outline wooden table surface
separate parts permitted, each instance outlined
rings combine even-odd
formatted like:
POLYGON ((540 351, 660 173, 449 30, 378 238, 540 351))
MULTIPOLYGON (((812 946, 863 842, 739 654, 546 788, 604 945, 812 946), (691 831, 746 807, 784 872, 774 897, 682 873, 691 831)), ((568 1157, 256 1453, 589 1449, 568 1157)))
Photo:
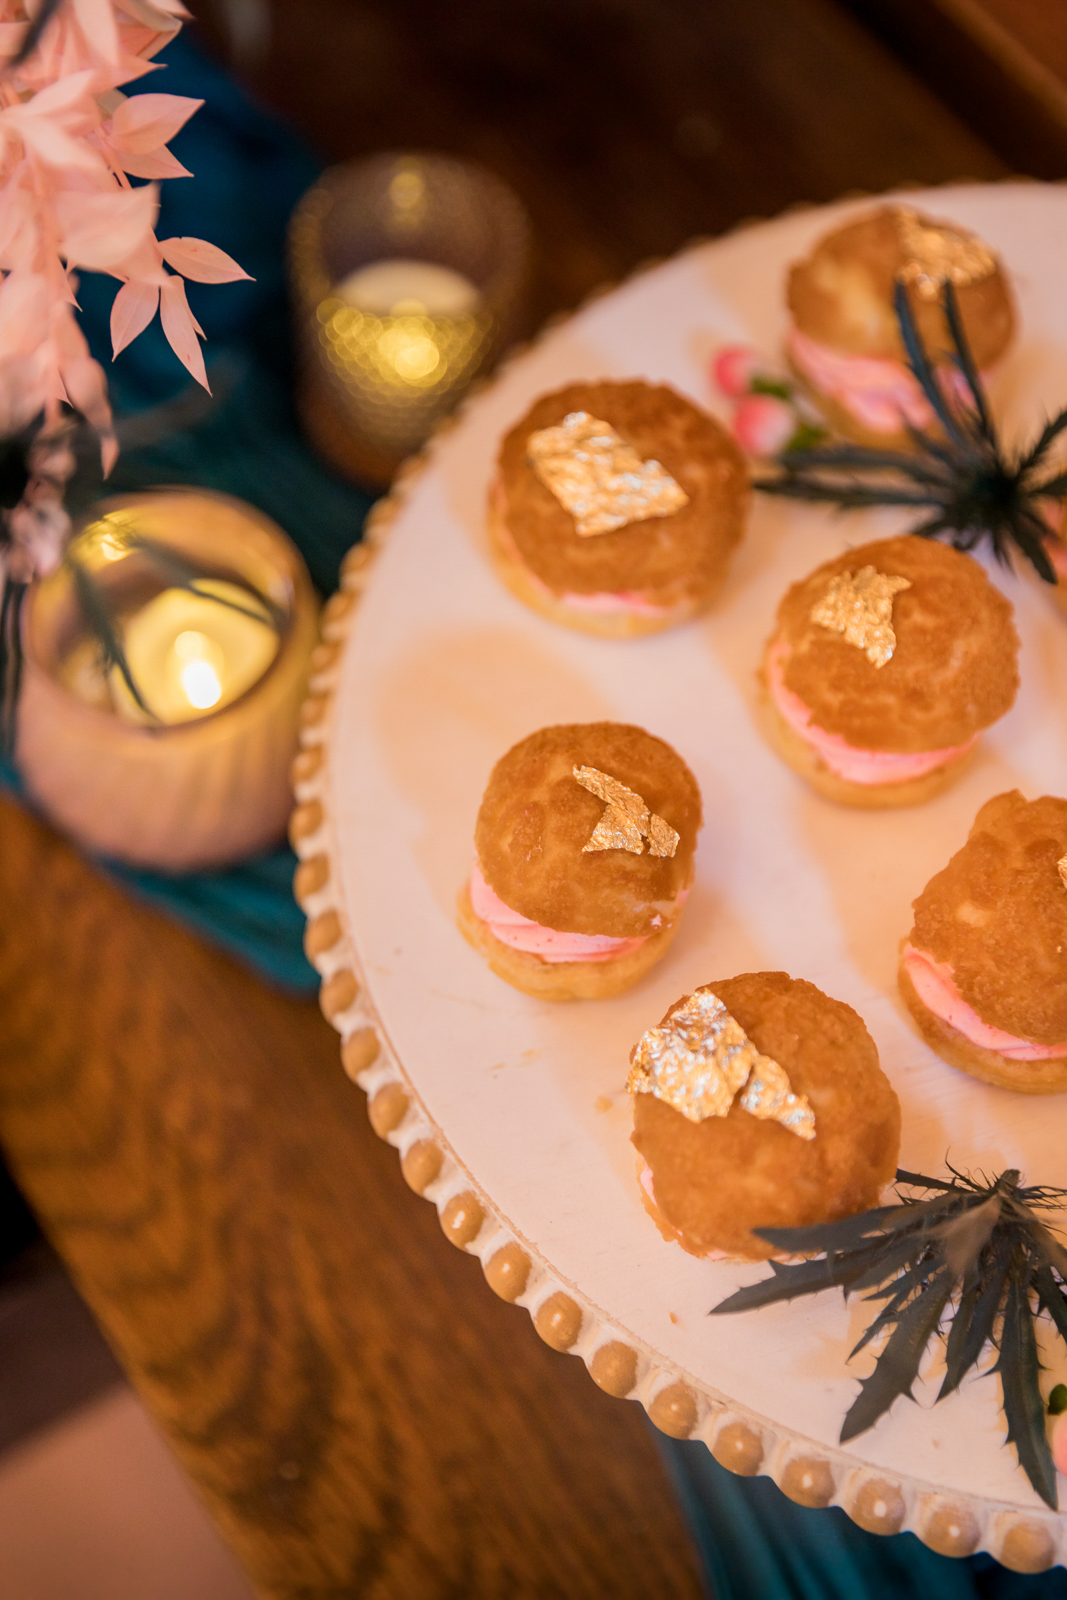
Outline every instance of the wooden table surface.
MULTIPOLYGON (((0 801, 0 1140, 13 1169, 130 1375, 264 1597, 694 1597, 701 1593, 693 1556, 641 1411, 600 1394, 580 1363, 541 1346, 526 1315, 492 1298, 476 1263, 445 1243, 432 1208, 405 1189, 394 1151, 376 1140, 316 1005, 279 995, 216 951, 124 894, 33 816, 0 801)), ((334 158, 385 147, 437 147, 480 158, 513 182, 532 212, 540 246, 535 314, 570 306, 597 283, 750 215, 904 182, 1000 177, 1006 165, 829 0, 465 0, 462 8, 415 0, 275 0, 272 38, 246 69, 261 92, 334 158)), ((199 9, 208 37, 224 42, 219 13, 199 9)))
POLYGON ((1054 181, 1067 177, 1067 8, 1049 0, 842 0, 848 10, 906 60, 913 62, 927 87, 965 117, 978 134, 987 138, 1018 173, 1054 181))

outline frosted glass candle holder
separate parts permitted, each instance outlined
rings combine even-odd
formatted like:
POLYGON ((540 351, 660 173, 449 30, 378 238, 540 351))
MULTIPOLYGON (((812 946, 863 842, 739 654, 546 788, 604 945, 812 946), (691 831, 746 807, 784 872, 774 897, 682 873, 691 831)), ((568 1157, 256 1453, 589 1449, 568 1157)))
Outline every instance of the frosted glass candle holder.
POLYGON ((170 721, 141 716, 120 682, 111 689, 95 663, 96 650, 69 568, 62 567, 29 594, 23 617, 24 664, 18 710, 16 762, 31 794, 55 823, 87 849, 130 864, 175 873, 221 866, 264 850, 283 837, 291 802, 289 774, 310 654, 317 636, 317 603, 304 563, 289 539, 267 517, 235 499, 201 490, 172 489, 107 500, 94 509, 88 534, 76 547, 80 560, 106 593, 113 613, 127 620, 128 654, 137 619, 147 619, 149 633, 139 652, 146 701, 158 699, 170 721), (254 620, 219 607, 217 619, 189 594, 188 626, 167 616, 167 601, 184 596, 136 544, 123 548, 124 527, 194 563, 210 585, 231 597, 257 592, 267 599, 277 630, 276 647, 248 656, 242 635, 256 628, 254 620), (175 627, 176 671, 185 673, 191 695, 187 718, 162 696, 162 657, 152 630, 175 627))
POLYGON ((299 401, 304 423, 317 447, 337 468, 360 481, 386 484, 402 460, 416 449, 518 331, 528 266, 529 232, 525 211, 508 187, 489 173, 459 160, 434 155, 386 154, 328 170, 304 197, 290 220, 289 249, 300 371, 299 401), (390 277, 398 285, 395 301, 387 291, 390 277))

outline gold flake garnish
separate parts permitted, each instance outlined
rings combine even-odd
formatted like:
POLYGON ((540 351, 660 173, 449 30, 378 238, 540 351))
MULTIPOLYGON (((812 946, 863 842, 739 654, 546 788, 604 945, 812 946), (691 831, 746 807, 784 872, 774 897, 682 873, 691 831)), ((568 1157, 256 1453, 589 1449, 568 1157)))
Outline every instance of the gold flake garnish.
POLYGON ((898 273, 899 282, 913 285, 921 298, 931 300, 938 298, 945 283, 950 282, 957 288, 973 285, 991 276, 997 266, 996 256, 983 242, 965 230, 946 223, 932 223, 911 210, 903 209, 896 214, 900 244, 907 259, 898 273))
POLYGON ((614 849, 623 849, 638 855, 643 853, 645 836, 649 841, 649 852, 652 856, 673 857, 680 839, 679 834, 658 815, 650 815, 649 809, 641 797, 617 780, 593 767, 573 767, 573 776, 581 786, 605 802, 606 809, 589 839, 583 847, 583 853, 614 849))
POLYGON ((1067 888, 1067 853, 1057 861, 1057 869, 1062 882, 1067 888))
POLYGON ((639 855, 644 854, 642 831, 624 811, 609 805, 605 810, 588 842, 583 847, 583 853, 620 849, 639 855))
POLYGON ((776 1121, 802 1138, 810 1139, 815 1137, 815 1118, 806 1097, 793 1093, 787 1073, 769 1057, 759 1056, 739 1101, 742 1108, 757 1118, 776 1121))
POLYGON ((845 573, 834 577, 822 598, 811 608, 809 620, 834 632, 842 634, 847 642, 863 650, 875 668, 882 668, 892 657, 896 647, 896 638, 892 625, 893 600, 896 594, 913 586, 906 578, 882 574, 869 564, 853 574, 845 573))
POLYGON ((793 1094, 786 1074, 779 1064, 761 1054, 718 997, 706 990, 695 992, 675 1011, 666 1024, 648 1029, 634 1050, 627 1086, 630 1092, 653 1094, 694 1122, 726 1116, 739 1090, 743 1090, 741 1108, 762 1119, 774 1120, 806 1141, 815 1138, 815 1117, 805 1096, 793 1094))
POLYGON ((649 823, 648 835, 650 854, 655 857, 673 857, 679 841, 679 834, 658 815, 652 813, 649 823))
POLYGON ((577 535, 588 538, 636 522, 669 515, 688 504, 688 495, 659 462, 653 459, 643 461, 610 424, 583 411, 570 412, 561 424, 533 432, 527 440, 527 457, 536 474, 575 521, 577 535))

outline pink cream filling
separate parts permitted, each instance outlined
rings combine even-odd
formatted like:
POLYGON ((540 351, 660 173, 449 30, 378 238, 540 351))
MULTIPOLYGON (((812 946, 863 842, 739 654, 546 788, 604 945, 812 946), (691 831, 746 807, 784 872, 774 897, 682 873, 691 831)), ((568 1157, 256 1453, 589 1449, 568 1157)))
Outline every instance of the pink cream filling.
POLYGON ((1008 1059, 1022 1062, 1046 1060, 1067 1055, 1067 1042, 1052 1046, 1041 1045, 1014 1035, 984 1022, 960 995, 951 965, 937 962, 929 953, 914 948, 910 943, 904 946, 903 957, 905 968, 920 999, 928 1009, 977 1046, 996 1052, 1008 1059))
MULTIPOLYGON (((521 915, 506 905, 486 882, 476 861, 471 872, 469 888, 472 907, 476 916, 488 926, 495 937, 510 948, 535 955, 549 963, 606 961, 635 952, 646 942, 646 936, 627 938, 586 935, 547 928, 521 915)), ((683 891, 676 903, 681 904, 687 891, 683 891)))
POLYGON ((502 483, 497 479, 492 491, 494 503, 502 522, 501 537, 510 558, 524 570, 532 582, 549 598, 581 611, 604 614, 628 614, 658 618, 666 614, 668 608, 654 604, 638 591, 597 592, 582 594, 566 591, 558 593, 549 588, 526 563, 514 542, 506 523, 507 503, 502 483))
MULTIPOLYGON (((845 407, 864 426, 876 433, 894 434, 900 430, 903 418, 918 428, 929 427, 934 420, 933 413, 914 376, 902 362, 843 354, 814 341, 794 328, 787 338, 788 349, 798 368, 818 391, 845 407)), ((942 368, 941 381, 961 398, 966 398, 966 385, 956 369, 942 368)))
POLYGON ((785 640, 779 640, 770 651, 767 660, 768 689, 773 703, 787 724, 815 751, 830 770, 845 781, 863 785, 875 785, 905 781, 923 776, 961 756, 974 744, 977 735, 964 745, 939 750, 909 753, 872 751, 851 746, 843 737, 823 729, 812 722, 812 713, 800 698, 787 687, 784 681, 784 666, 790 650, 785 640))

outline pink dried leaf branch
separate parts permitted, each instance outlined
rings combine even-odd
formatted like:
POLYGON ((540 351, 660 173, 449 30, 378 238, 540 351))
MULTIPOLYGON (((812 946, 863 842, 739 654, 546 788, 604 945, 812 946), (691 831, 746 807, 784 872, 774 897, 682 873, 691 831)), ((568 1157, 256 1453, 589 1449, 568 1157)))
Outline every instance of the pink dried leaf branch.
POLYGON ((143 282, 128 281, 121 286, 112 305, 110 327, 114 356, 118 354, 152 322, 159 307, 160 292, 158 284, 143 282))
POLYGON ((219 283, 249 279, 249 275, 228 255, 219 248, 204 241, 189 237, 177 237, 160 241, 159 247, 165 261, 184 277, 203 283, 219 283))
POLYGON ((203 335, 188 306, 184 281, 180 276, 167 274, 160 285, 160 312, 163 329, 172 347, 190 372, 205 388, 209 388, 198 336, 203 335))
POLYGON ((113 147, 121 152, 144 155, 158 152, 159 148, 167 144, 203 104, 203 100, 160 93, 148 93, 120 101, 111 118, 110 139, 113 147))
POLYGON ((219 284, 248 277, 229 255, 194 238, 157 241, 158 181, 188 174, 166 146, 203 102, 157 92, 126 98, 118 88, 152 70, 151 58, 174 36, 188 14, 178 0, 62 0, 27 59, 14 65, 43 0, 0 0, 0 428, 10 432, 43 411, 46 431, 58 427, 64 401, 81 411, 101 433, 105 464, 116 451, 104 372, 91 357, 75 318, 76 268, 108 273, 122 282, 110 317, 115 356, 151 323, 158 308, 165 336, 190 373, 207 388, 200 329, 186 300, 184 278, 219 284), (150 181, 134 188, 131 177, 150 181))

